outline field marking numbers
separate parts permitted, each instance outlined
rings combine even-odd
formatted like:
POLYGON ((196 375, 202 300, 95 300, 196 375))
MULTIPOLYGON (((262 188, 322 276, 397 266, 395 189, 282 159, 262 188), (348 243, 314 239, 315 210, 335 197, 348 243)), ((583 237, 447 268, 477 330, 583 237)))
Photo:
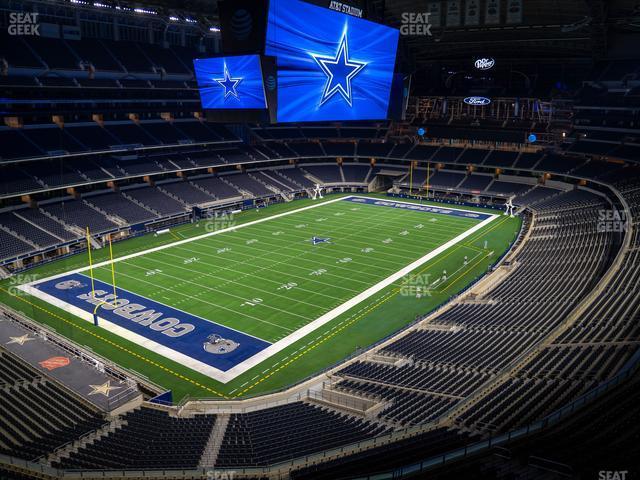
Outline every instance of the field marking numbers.
MULTIPOLYGON (((226 383, 308 335, 312 332, 336 318, 428 262, 435 257, 482 229, 500 215, 490 215, 485 219, 401 269, 309 323, 294 331, 253 356, 236 365, 225 372, 211 367, 203 371, 192 363, 189 367, 221 382, 226 383)), ((122 261, 198 240, 293 214, 326 205, 359 197, 355 195, 342 197, 252 221, 230 228, 223 229, 157 247, 117 258, 113 262, 122 261)), ((90 267, 83 267, 23 285, 18 288, 34 296, 42 298, 44 293, 33 287, 37 284, 72 274, 87 271, 90 267)), ((131 339, 128 335, 134 333, 124 329, 117 334, 127 339, 131 339)), ((110 265, 110 261, 96 263, 95 268, 110 265)), ((90 315, 77 315, 91 322, 90 315)), ((346 326, 345 324, 331 334, 335 334, 346 326)), ((66 303, 56 299, 56 305, 66 303)), ((175 361, 170 354, 165 356, 175 361)), ((397 201, 396 203, 412 204, 405 202, 397 201)), ((437 221, 434 217, 431 221, 437 221)), ((286 365, 282 364, 278 369, 286 365)), ((269 376, 276 372, 272 371, 269 376)))

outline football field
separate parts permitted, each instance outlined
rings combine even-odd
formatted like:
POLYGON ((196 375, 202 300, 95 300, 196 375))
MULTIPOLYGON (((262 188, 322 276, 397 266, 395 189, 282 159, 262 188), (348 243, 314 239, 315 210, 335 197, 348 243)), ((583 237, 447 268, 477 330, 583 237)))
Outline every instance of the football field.
MULTIPOLYGON (((340 318, 368 305, 389 290, 402 288, 412 281, 412 276, 455 250, 457 260, 428 269, 428 274, 410 293, 413 300, 436 292, 442 295, 471 268, 488 262, 495 252, 469 242, 505 219, 499 213, 438 205, 419 205, 396 200, 355 195, 315 201, 270 216, 269 209, 254 213, 252 221, 235 223, 232 217, 211 218, 193 226, 200 234, 117 257, 113 263, 107 260, 36 280, 20 286, 22 291, 87 322, 99 322, 97 327, 221 384, 240 387, 234 380, 283 358, 291 347, 327 334, 340 318)), ((349 337, 345 335, 332 341, 349 344, 349 337)))

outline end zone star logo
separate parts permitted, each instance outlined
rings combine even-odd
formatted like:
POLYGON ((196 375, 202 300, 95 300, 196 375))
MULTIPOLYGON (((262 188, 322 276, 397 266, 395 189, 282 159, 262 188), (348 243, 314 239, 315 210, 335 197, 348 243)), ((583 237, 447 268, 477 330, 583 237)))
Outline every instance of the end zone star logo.
POLYGON ((346 28, 344 31, 337 51, 335 57, 331 57, 314 54, 310 54, 328 78, 327 79, 320 103, 322 105, 338 92, 352 107, 352 95, 351 80, 368 64, 365 62, 361 62, 349 59, 349 52, 346 28))
POLYGON ((224 69, 224 78, 218 79, 212 79, 216 82, 223 87, 225 91, 224 96, 225 100, 230 96, 234 96, 237 100, 239 97, 236 89, 238 85, 243 79, 239 77, 232 78, 225 62, 224 69))

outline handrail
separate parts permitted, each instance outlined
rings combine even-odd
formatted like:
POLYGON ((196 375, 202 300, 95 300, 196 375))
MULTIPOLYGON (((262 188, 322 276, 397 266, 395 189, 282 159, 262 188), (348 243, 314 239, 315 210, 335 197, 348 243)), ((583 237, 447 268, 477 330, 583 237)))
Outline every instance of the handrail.
POLYGON ((0 305, 0 315, 3 315, 12 320, 36 334, 46 332, 47 340, 59 347, 83 362, 89 359, 95 362, 103 363, 105 372, 116 380, 123 381, 129 378, 135 378, 137 382, 143 385, 148 389, 152 391, 164 391, 165 389, 146 378, 141 378, 141 376, 111 361, 92 351, 86 349, 63 337, 46 324, 41 324, 27 318, 20 313, 1 304, 0 305))
MULTIPOLYGON (((386 437, 393 438, 393 434, 401 431, 403 436, 412 436, 434 428, 439 424, 439 419, 427 425, 420 425, 408 428, 379 437, 327 450, 310 455, 304 457, 304 461, 300 462, 301 459, 293 460, 279 465, 279 468, 287 467, 291 470, 301 464, 307 464, 314 461, 318 462, 334 456, 344 456, 345 451, 356 450, 360 451, 363 449, 384 441, 386 437)), ((624 248, 621 247, 616 258, 618 262, 614 262, 616 266, 611 265, 607 273, 607 280, 616 272, 620 262, 624 257, 624 248)), ((525 352, 523 355, 513 360, 509 365, 516 366, 518 362, 522 362, 525 356, 529 356, 530 352, 525 352)), ((414 326, 416 322, 414 322, 390 337, 394 337, 405 330, 414 326)), ((608 282, 601 282, 597 285, 601 288, 604 288, 608 282)), ((629 211, 628 206, 621 197, 626 210, 629 211)), ((611 188, 617 196, 622 197, 615 189, 611 188)), ((630 236, 628 232, 624 239, 629 240, 630 236)), ((438 309, 436 309, 426 316, 433 315, 438 309)), ((382 342, 378 342, 370 348, 373 348, 382 342)), ((454 409, 458 409, 460 405, 457 405, 454 409)), ((271 468, 277 468, 274 464, 271 468)), ((497 437, 501 439, 504 435, 497 437)), ((444 303, 449 303, 451 299, 444 303)), ((424 317, 419 320, 417 321, 422 321, 424 317)), ((382 341, 389 340, 387 338, 382 341)))
MULTIPOLYGON (((586 403, 600 396, 605 392, 618 385, 634 372, 640 365, 640 350, 638 350, 616 375, 611 379, 603 383, 537 422, 530 423, 525 427, 494 438, 511 440, 522 436, 524 431, 526 435, 554 424, 586 403)), ((586 299, 568 316, 562 326, 570 324, 571 320, 578 317, 591 305, 593 300, 604 290, 620 267, 629 248, 632 232, 627 230, 625 236, 622 247, 618 251, 616 258, 601 280, 586 299)), ((459 452, 464 451, 466 456, 468 448, 472 448, 475 454, 487 441, 477 443, 431 459, 421 462, 419 471, 423 471, 424 463, 428 468, 446 463, 447 458, 459 458, 459 452), (435 459, 442 460, 441 463, 435 459)), ((624 207, 627 218, 631 219, 630 208, 623 195, 616 188, 610 187, 624 207)), ((400 478, 402 471, 394 470, 392 478, 400 478)), ((417 464, 405 467, 414 473, 417 464)), ((376 475, 376 480, 384 480, 385 477, 376 475)), ((358 477, 358 480, 362 480, 370 477, 358 477)), ((489 438, 489 446, 493 442, 489 438)), ((551 337, 556 338, 551 334, 546 340, 551 337)))
MULTIPOLYGON (((284 161, 290 161, 309 160, 322 157, 303 155, 298 155, 294 157, 282 157, 256 160, 249 162, 230 162, 224 166, 234 167, 252 165, 267 165, 270 163, 278 163, 284 161)), ((208 167, 206 166, 197 166, 166 171, 153 171, 142 174, 127 175, 114 178, 118 181, 149 176, 184 171, 201 170, 208 167)), ((507 167, 500 165, 482 164, 481 167, 495 168, 499 168, 503 171, 519 171, 531 173, 545 173, 541 170, 533 168, 507 167)), ((102 181, 86 181, 52 188, 55 190, 62 190, 69 187, 99 184, 102 181)), ((40 189, 38 190, 26 191, 0 196, 0 199, 18 197, 22 195, 40 193, 48 189, 40 189)), ((419 159, 392 157, 388 156, 376 156, 376 160, 406 161, 408 162, 412 160, 423 161, 425 159, 419 159)), ((199 144, 192 144, 161 146, 141 147, 144 149, 151 149, 170 148, 178 146, 191 146, 199 144)), ((579 180, 584 178, 568 173, 560 173, 557 175, 579 180)), ((460 167, 460 165, 446 159, 440 160, 437 162, 460 167)), ((354 152, 353 156, 349 155, 343 156, 343 158, 355 159, 369 157, 363 157, 354 152)), ((39 160, 39 159, 30 158, 26 159, 7 162, 5 163, 15 163, 39 160)), ((238 141, 228 141, 224 142, 210 142, 211 144, 234 143, 238 143, 238 141)), ((90 154, 86 152, 72 154, 75 156, 85 156, 90 154)), ((590 182, 602 184, 602 182, 596 179, 588 179, 590 182)), ((335 156, 327 155, 323 158, 330 159, 335 159, 335 156)), ((218 167, 221 165, 211 163, 210 167, 218 167)), ((108 151, 103 153, 113 153, 113 151, 108 151)))
MULTIPOLYGON (((419 316, 399 329, 363 348, 358 350, 330 365, 287 386, 244 396, 239 402, 250 399, 290 391, 314 378, 320 379, 323 375, 339 367, 343 367, 347 362, 372 351, 382 344, 414 327, 429 317, 433 317, 478 284, 482 280, 488 277, 488 273, 483 273, 475 278, 458 293, 446 299, 426 313, 419 316)), ((512 249, 522 238, 524 222, 515 238, 511 242, 508 248, 490 265, 490 269, 494 270, 502 264, 508 255, 512 253, 512 249)), ((220 402, 229 401, 218 398, 202 398, 194 399, 187 395, 177 404, 179 411, 190 402, 220 402)), ((453 204, 454 202, 440 201, 436 199, 427 199, 435 203, 453 204)), ((402 198, 422 199, 418 196, 402 195, 402 198)), ((275 401, 274 404, 283 404, 283 401, 275 401)), ((458 202, 458 206, 465 202, 458 202)), ((499 209, 497 206, 492 209, 499 209)), ((299 401, 299 399, 290 401, 299 401)))
MULTIPOLYGON (((258 160, 251 162, 228 163, 227 166, 267 165, 275 162, 317 158, 301 155, 296 157, 284 157, 258 160)), ((3 259, 0 263, 0 265, 6 265, 11 263, 16 260, 28 258, 37 253, 42 253, 53 249, 56 247, 47 247, 47 248, 21 255, 8 259, 3 259)), ((198 166, 168 171, 158 172, 149 172, 143 175, 156 175, 162 173, 166 173, 182 171, 200 170, 206 167, 198 166)), ((518 168, 518 169, 500 166, 503 171, 517 170, 531 173, 542 172, 533 168, 518 168)), ((413 160, 408 158, 401 158, 385 156, 378 156, 377 160, 408 161, 413 160)), ((96 184, 101 182, 84 182, 76 184, 70 184, 63 187, 54 187, 61 189, 66 187, 96 184)), ((142 175, 135 174, 116 178, 116 180, 124 180, 134 178, 140 178, 142 175)), ((10 194, 7 198, 15 197, 29 193, 37 193, 45 190, 39 190, 30 192, 23 192, 15 194, 10 194)), ((569 173, 562 173, 561 175, 568 178, 579 180, 583 178, 569 173)), ((483 195, 495 198, 504 198, 504 195, 492 194, 486 191, 483 195)), ((15 271, 21 272, 43 263, 37 263, 15 271)), ((589 179, 590 182, 602 185, 607 185, 596 179, 589 179)), ((440 162, 448 165, 459 166, 459 165, 446 160, 440 162)), ((353 159, 362 158, 354 152, 353 156, 343 157, 353 159)), ((59 245, 68 245, 78 242, 74 241, 65 242, 59 245)), ((346 182, 340 182, 340 186, 352 185, 352 183, 346 182)), ((58 257, 53 257, 50 261, 65 257, 62 256, 58 257)), ((113 230, 116 231, 128 228, 129 226, 113 230)), ((336 157, 326 155, 327 159, 336 157)), ((490 167, 492 166, 483 164, 482 167, 490 167)), ((449 189, 441 189, 445 192, 449 189)))
POLYGON ((543 418, 524 427, 496 436, 490 437, 486 440, 470 444, 464 447, 411 464, 387 471, 364 477, 342 477, 351 480, 387 480, 403 478, 406 474, 413 474, 427 471, 453 461, 483 452, 497 446, 506 444, 513 440, 520 439, 545 430, 599 398, 607 392, 623 383, 634 374, 640 365, 640 349, 627 363, 620 372, 610 379, 582 395, 570 403, 543 418))
MULTIPOLYGON (((582 315, 602 293, 610 283, 613 277, 620 269, 627 253, 630 245, 632 234, 627 230, 622 244, 617 253, 615 258, 607 270, 598 283, 574 308, 556 328, 550 332, 530 350, 512 361, 509 365, 513 365, 511 372, 527 362, 532 356, 538 353, 540 349, 547 345, 556 339, 582 315)), ((630 210, 629 206, 623 196, 616 189, 610 187, 614 194, 618 197, 625 209, 626 218, 631 218, 630 210)), ((503 375, 493 379, 494 383, 505 376, 503 375)), ((457 405, 455 409, 459 409, 464 402, 457 405)))
MULTIPOLYGON (((640 351, 638 351, 619 373, 606 382, 581 396, 569 404, 544 418, 519 429, 478 442, 411 464, 387 471, 364 477, 342 477, 343 479, 358 480, 393 480, 417 473, 424 472, 457 460, 481 453, 495 447, 507 444, 513 440, 520 439, 542 431, 556 424, 562 419, 595 400, 633 375, 640 365, 640 351)), ((37 471, 56 478, 126 478, 142 472, 138 470, 97 471, 83 470, 72 470, 60 471, 47 466, 0 454, 0 463, 22 467, 31 472, 37 471)), ((250 478, 263 475, 269 478, 288 478, 288 472, 307 464, 318 455, 312 455, 266 467, 223 469, 214 469, 221 474, 227 471, 234 471, 234 478, 250 478)), ((184 470, 174 469, 163 469, 159 470, 146 470, 143 476, 151 478, 192 478, 198 475, 206 476, 211 469, 184 470)), ((390 441, 384 441, 382 436, 371 439, 381 446, 406 438, 400 430, 388 435, 390 441)), ((350 446, 344 446, 325 451, 322 460, 330 460, 337 453, 344 454, 350 446)), ((437 427, 437 421, 430 429, 431 431, 437 427)), ((364 442, 357 442, 354 446, 364 442)))
MULTIPOLYGON (((487 441, 477 443, 444 455, 437 457, 438 461, 430 460, 420 463, 420 468, 439 465, 444 462, 479 451, 485 448, 489 448, 538 431, 556 423, 563 418, 622 382, 629 376, 631 371, 636 369, 640 361, 640 351, 634 356, 616 376, 585 394, 542 420, 530 424, 525 427, 491 438, 487 441)), ((368 444, 375 446, 381 446, 417 433, 426 432, 439 426, 439 421, 434 421, 426 427, 420 426, 412 427, 373 439, 334 448, 270 466, 266 470, 271 473, 285 469, 290 470, 305 465, 314 460, 327 460, 361 448, 368 444)), ((620 258, 624 258, 625 248, 621 248, 614 262, 617 268, 620 263, 620 258)), ((608 280, 615 272, 616 268, 610 268, 605 276, 608 280)), ((624 244, 628 249, 630 232, 626 233, 624 244)), ((630 210, 625 200, 621 198, 626 211, 630 210)), ((607 282, 601 281, 597 287, 604 288, 607 282)))

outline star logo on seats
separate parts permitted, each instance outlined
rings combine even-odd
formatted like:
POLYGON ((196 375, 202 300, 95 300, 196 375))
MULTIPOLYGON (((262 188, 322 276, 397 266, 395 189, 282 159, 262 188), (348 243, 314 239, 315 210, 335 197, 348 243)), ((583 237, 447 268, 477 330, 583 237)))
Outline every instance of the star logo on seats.
POLYGON ((105 397, 109 397, 110 391, 122 388, 123 387, 111 386, 110 379, 101 385, 89 385, 92 390, 88 395, 91 396, 91 395, 100 394, 104 395, 105 397))
POLYGON ((8 337, 11 339, 7 344, 13 344, 24 345, 27 341, 31 341, 36 339, 34 338, 30 338, 28 334, 18 337, 8 337))
POLYGON ((352 91, 351 82, 354 78, 367 64, 366 62, 361 62, 350 59, 347 35, 346 29, 343 34, 337 51, 335 57, 331 57, 314 54, 310 54, 327 77, 327 81, 325 85, 320 104, 321 105, 338 93, 352 106, 352 91))
POLYGON ((225 62, 224 69, 224 78, 218 79, 213 79, 224 88, 225 92, 224 96, 225 100, 230 96, 234 96, 237 100, 239 97, 237 91, 237 86, 243 79, 239 77, 232 78, 227 67, 225 62))

